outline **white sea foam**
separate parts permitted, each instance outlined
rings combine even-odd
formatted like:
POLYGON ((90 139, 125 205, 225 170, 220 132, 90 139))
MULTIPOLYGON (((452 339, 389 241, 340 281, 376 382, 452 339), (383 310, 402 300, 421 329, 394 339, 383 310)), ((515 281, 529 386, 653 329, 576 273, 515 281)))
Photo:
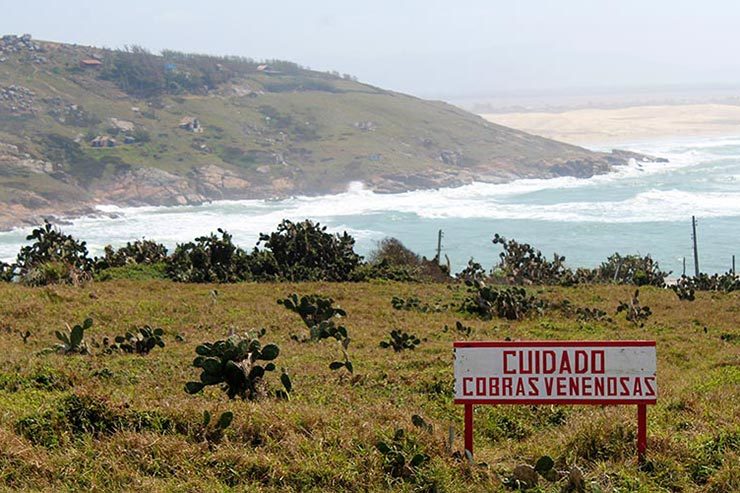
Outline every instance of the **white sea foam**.
MULTIPOLYGON (((634 150, 670 159, 669 163, 632 162, 610 173, 586 179, 563 177, 551 179, 525 179, 503 184, 473 183, 462 187, 412 191, 398 194, 378 194, 366 189, 360 182, 350 183, 345 193, 315 197, 295 197, 278 201, 256 200, 222 201, 195 206, 159 207, 137 207, 99 206, 100 216, 78 218, 63 230, 87 240, 92 252, 99 253, 106 244, 118 245, 137 238, 145 237, 165 242, 170 247, 221 227, 232 233, 239 244, 249 247, 257 241, 259 232, 273 231, 282 219, 300 220, 308 217, 326 223, 332 231, 349 231, 364 249, 393 230, 399 235, 412 230, 431 237, 437 221, 451 219, 469 222, 471 234, 477 230, 476 222, 493 220, 520 221, 523 226, 529 221, 600 224, 685 222, 690 215, 706 218, 739 218, 740 211, 740 139, 720 139, 692 142, 653 143, 634 150)), ((12 259, 25 239, 26 229, 0 233, 0 258, 12 259)), ((480 231, 479 235, 490 235, 491 231, 480 231)))

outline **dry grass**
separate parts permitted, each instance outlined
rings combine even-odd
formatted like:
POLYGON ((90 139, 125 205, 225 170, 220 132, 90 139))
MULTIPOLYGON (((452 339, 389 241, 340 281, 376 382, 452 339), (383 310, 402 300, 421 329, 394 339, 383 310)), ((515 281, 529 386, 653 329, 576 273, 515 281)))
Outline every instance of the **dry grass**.
MULTIPOLYGON (((0 483, 8 489, 125 491, 366 491, 389 490, 488 491, 501 489, 501 480, 519 462, 531 463, 544 453, 555 458, 561 468, 575 464, 584 469, 590 487, 608 491, 740 491, 740 330, 740 294, 699 294, 696 302, 680 302, 672 292, 649 288, 641 290, 641 300, 655 312, 644 329, 633 327, 613 310, 632 293, 629 287, 542 288, 541 297, 607 310, 615 323, 583 323, 554 311, 522 322, 482 321, 453 312, 427 314, 393 310, 391 296, 416 296, 426 302, 459 300, 460 292, 444 285, 374 284, 248 284, 219 286, 215 304, 209 293, 215 286, 181 285, 168 282, 115 281, 81 288, 28 288, 12 285, 0 285, 0 334, 4 356, 0 365, 0 483), (658 342, 659 405, 649 408, 648 453, 655 470, 638 473, 635 461, 635 408, 523 406, 479 407, 476 412, 476 458, 489 466, 473 468, 452 458, 445 445, 449 425, 457 431, 456 449, 461 446, 462 408, 452 403, 452 342, 456 336, 441 330, 458 319, 474 328, 472 339, 526 338, 599 339, 655 338, 658 342), (225 337, 231 327, 239 331, 259 327, 268 329, 264 341, 280 344, 279 366, 289 369, 295 388, 290 403, 267 398, 256 402, 228 401, 216 388, 194 397, 183 392, 184 382, 198 377, 190 365, 196 344, 225 337), (337 343, 300 343, 289 338, 304 331, 300 318, 277 304, 276 299, 292 292, 329 294, 346 310, 356 381, 328 369, 328 363, 342 356, 337 343), (160 326, 166 330, 166 348, 154 350, 149 356, 103 355, 99 349, 90 356, 36 355, 55 342, 53 331, 89 316, 96 321, 86 338, 118 335, 134 325, 160 326), (375 442, 389 439, 396 428, 404 428, 416 447, 432 457, 414 481, 399 482, 386 475, 375 442), (103 419, 126 417, 124 429, 95 435, 66 426, 62 404, 73 393, 101 404, 103 419), (202 442, 196 433, 204 411, 234 411, 235 420, 220 443, 202 442), (397 354, 377 347, 394 327, 426 338, 418 349, 397 354), (413 427, 409 417, 418 413, 435 426, 432 434, 413 427), (21 436, 18 421, 36 425, 21 436), (27 330, 33 334, 25 345, 17 332, 27 330)), ((560 485, 540 482, 544 491, 559 491, 560 485)))

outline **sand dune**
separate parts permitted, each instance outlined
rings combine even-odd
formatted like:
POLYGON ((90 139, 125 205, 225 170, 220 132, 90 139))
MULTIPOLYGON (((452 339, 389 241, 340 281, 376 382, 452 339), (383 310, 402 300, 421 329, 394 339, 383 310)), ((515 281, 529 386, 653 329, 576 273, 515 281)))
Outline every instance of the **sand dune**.
POLYGON ((663 138, 685 138, 731 136, 740 136, 740 106, 721 104, 692 104, 686 105, 642 106, 613 109, 583 109, 554 113, 541 112, 486 114, 481 115, 489 121, 569 143, 588 146, 638 142, 663 138))

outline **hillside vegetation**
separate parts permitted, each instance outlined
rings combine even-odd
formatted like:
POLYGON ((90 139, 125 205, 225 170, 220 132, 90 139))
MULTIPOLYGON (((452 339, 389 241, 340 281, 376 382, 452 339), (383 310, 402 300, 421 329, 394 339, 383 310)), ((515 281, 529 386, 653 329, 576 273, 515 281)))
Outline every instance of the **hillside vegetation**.
POLYGON ((114 50, 34 40, 29 37, 6 36, 0 39, 0 205, 0 228, 36 221, 43 215, 78 214, 90 211, 95 204, 148 205, 187 204, 222 198, 262 198, 301 194, 330 193, 344 190, 350 181, 362 181, 374 190, 394 192, 412 189, 465 184, 473 180, 502 181, 518 177, 587 176, 604 172, 634 156, 628 153, 597 153, 493 124, 448 104, 425 100, 360 83, 350 76, 312 71, 289 62, 184 54, 168 50, 157 56, 139 48, 114 50))

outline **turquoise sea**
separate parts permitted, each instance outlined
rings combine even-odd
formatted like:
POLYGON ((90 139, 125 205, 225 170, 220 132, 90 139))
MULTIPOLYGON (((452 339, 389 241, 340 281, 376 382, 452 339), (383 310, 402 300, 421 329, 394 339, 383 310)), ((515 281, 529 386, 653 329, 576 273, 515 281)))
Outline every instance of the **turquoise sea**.
MULTIPOLYGON (((734 138, 632 143, 618 147, 670 159, 669 163, 631 163, 611 173, 587 179, 559 178, 544 180, 521 180, 504 184, 475 183, 467 186, 387 195, 365 190, 360 183, 352 183, 344 194, 314 197, 298 197, 277 201, 251 200, 217 202, 196 206, 125 208, 104 205, 99 216, 78 218, 62 229, 86 241, 92 252, 98 255, 106 244, 120 245, 140 237, 161 241, 170 247, 221 227, 227 229, 241 246, 251 249, 261 232, 271 232, 282 218, 318 220, 334 231, 346 230, 356 237, 359 253, 368 253, 381 238, 395 236, 413 250, 430 257, 434 255, 438 229, 444 230, 443 249, 456 272, 472 257, 489 268, 494 263, 500 250, 490 242, 494 232, 533 244, 549 255, 555 252, 565 255, 569 266, 595 266, 613 252, 651 254, 665 268, 680 276, 684 256, 690 273, 693 269, 691 242, 691 215, 697 216, 700 267, 703 272, 724 272, 729 270, 733 253, 740 259, 740 137, 734 138)), ((13 259, 30 228, 0 233, 0 259, 13 259)))

